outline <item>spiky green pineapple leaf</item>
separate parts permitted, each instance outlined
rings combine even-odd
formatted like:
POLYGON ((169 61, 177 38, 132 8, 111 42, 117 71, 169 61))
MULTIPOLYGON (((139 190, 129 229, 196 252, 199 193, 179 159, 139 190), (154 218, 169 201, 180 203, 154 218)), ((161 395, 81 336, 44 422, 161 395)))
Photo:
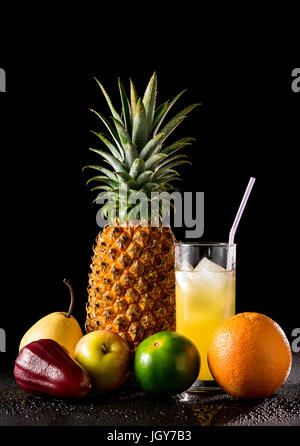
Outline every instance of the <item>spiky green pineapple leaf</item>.
POLYGON ((160 169, 164 166, 168 164, 170 162, 175 160, 184 158, 188 158, 189 157, 185 154, 175 154, 177 155, 169 156, 167 155, 164 160, 160 162, 158 166, 159 166, 160 169))
POLYGON ((109 131, 116 145, 117 146, 121 156, 123 156, 123 149, 121 144, 118 138, 118 136, 114 129, 107 119, 100 113, 92 109, 89 110, 96 115, 105 125, 109 131))
POLYGON ((149 181, 152 177, 154 172, 149 170, 150 171, 145 171, 143 172, 137 177, 136 182, 139 186, 141 186, 145 183, 149 181))
POLYGON ((98 185, 100 186, 96 186, 90 189, 91 192, 97 190, 113 191, 112 187, 111 186, 103 185, 98 185))
POLYGON ((165 184, 170 182, 171 181, 182 181, 182 178, 181 178, 174 176, 168 176, 164 177, 161 177, 158 181, 157 179, 158 184, 165 184))
POLYGON ((117 188, 119 183, 116 181, 106 177, 107 176, 99 175, 91 178, 86 182, 87 186, 90 182, 95 181, 100 181, 114 188, 117 188))
POLYGON ((170 155, 183 148, 189 145, 192 145, 192 141, 196 141, 196 139, 195 138, 187 137, 179 140, 167 147, 163 149, 161 153, 165 153, 168 155, 170 155))
POLYGON ((138 191, 140 188, 141 187, 137 184, 136 180, 132 179, 133 180, 126 181, 126 184, 130 190, 138 191))
POLYGON ((173 118, 168 122, 162 130, 162 134, 163 132, 165 136, 164 141, 176 128, 186 117, 187 116, 180 116, 182 117, 173 118))
POLYGON ((166 101, 156 108, 156 110, 155 110, 152 124, 151 131, 154 130, 154 129, 165 112, 168 106, 169 102, 170 101, 166 101))
POLYGON ((123 181, 126 182, 134 179, 132 177, 128 172, 122 172, 118 171, 120 172, 116 172, 118 176, 120 176, 123 181))
POLYGON ((161 131, 161 133, 165 133, 165 140, 175 129, 186 117, 188 113, 200 104, 193 104, 187 107, 186 107, 182 110, 175 116, 165 125, 161 131))
POLYGON ((132 130, 132 141, 137 147, 139 151, 143 148, 146 143, 148 134, 147 127, 147 121, 145 108, 142 100, 139 98, 136 105, 133 119, 132 130))
POLYGON ((120 138, 121 142, 123 146, 128 142, 132 143, 131 138, 126 128, 121 121, 118 120, 112 117, 113 120, 120 138))
POLYGON ((116 158, 121 162, 123 161, 124 157, 125 156, 122 156, 116 147, 104 134, 91 130, 90 133, 91 133, 98 137, 106 146, 110 151, 115 158, 116 158))
POLYGON ((115 109, 110 99, 110 98, 105 89, 98 79, 95 76, 94 78, 102 91, 103 94, 109 107, 113 117, 118 120, 121 121, 121 119, 118 113, 115 109))
POLYGON ((95 165, 86 165, 88 166, 84 166, 82 170, 87 169, 85 168, 90 168, 96 170, 97 170, 105 174, 106 174, 107 177, 113 179, 113 180, 117 180, 117 177, 114 172, 112 172, 108 169, 105 168, 101 166, 95 165))
POLYGON ((130 189, 132 189, 137 190, 139 187, 138 183, 135 180, 129 173, 121 172, 117 172, 117 174, 128 187, 130 189))
POLYGON ((145 170, 150 170, 154 169, 159 162, 163 159, 167 157, 168 155, 160 153, 154 155, 146 161, 145 166, 145 170))
POLYGON ((143 160, 138 158, 133 162, 129 174, 131 175, 133 179, 136 179, 141 173, 145 171, 145 164, 143 160))
MULTIPOLYGON (((186 90, 182 91, 170 101, 165 102, 155 109, 157 86, 156 74, 154 72, 147 86, 143 99, 138 97, 133 83, 130 79, 130 103, 120 79, 117 79, 122 106, 122 111, 120 115, 115 110, 107 93, 101 84, 97 81, 112 113, 113 125, 99 113, 95 112, 108 129, 110 134, 108 138, 101 134, 111 145, 106 144, 109 153, 102 150, 90 149, 102 156, 104 162, 112 166, 115 172, 101 170, 101 166, 92 167, 102 173, 105 179, 98 178, 103 184, 95 187, 109 194, 114 194, 115 202, 111 205, 106 207, 106 215, 114 213, 115 208, 120 209, 125 217, 133 207, 126 204, 125 196, 141 190, 148 194, 146 201, 151 201, 149 196, 152 191, 160 194, 164 191, 178 190, 170 183, 180 179, 179 173, 172 168, 184 164, 191 164, 184 155, 177 155, 177 151, 190 144, 193 138, 184 138, 166 147, 162 145, 164 141, 185 118, 186 116, 197 104, 186 107, 178 113, 165 124, 164 120, 175 103, 186 90), (123 196, 122 190, 125 186, 127 193, 123 196), (107 181, 114 181, 109 187, 107 181), (153 131, 152 138, 149 136, 153 131)), ((164 212, 165 202, 160 200, 160 214, 164 212)))
POLYGON ((154 72, 149 82, 145 91, 143 99, 143 103, 145 108, 147 127, 147 138, 149 137, 151 130, 154 115, 156 99, 157 91, 157 77, 155 72, 154 72))
POLYGON ((134 84, 130 78, 130 102, 131 120, 131 127, 133 124, 134 117, 135 115, 136 107, 138 99, 136 89, 134 84))
POLYGON ((178 181, 178 180, 182 181, 182 179, 179 175, 169 174, 165 174, 155 180, 157 181, 155 182, 159 183, 163 182, 167 180, 170 181, 174 179, 174 181, 178 181))
POLYGON ((104 158, 113 168, 116 171, 126 172, 126 169, 125 169, 120 161, 112 155, 108 153, 98 149, 90 148, 90 150, 98 154, 104 158))
POLYGON ((122 106, 122 113, 125 125, 126 130, 127 130, 129 134, 131 131, 131 125, 130 110, 130 106, 129 101, 124 88, 120 79, 119 77, 118 79, 118 83, 121 100, 122 106))
POLYGON ((165 189, 168 193, 173 192, 180 191, 180 189, 175 187, 172 185, 168 183, 169 184, 164 185, 165 189))
POLYGON ((175 96, 171 102, 169 102, 157 123, 155 128, 153 132, 153 136, 155 136, 157 133, 160 127, 166 116, 176 102, 187 90, 186 89, 182 91, 177 95, 175 96))
MULTIPOLYGON (((193 164, 189 161, 185 160, 178 160, 171 162, 168 164, 167 163, 167 167, 172 168, 170 167, 174 167, 185 164, 189 164, 191 165, 193 164)), ((160 167, 160 166, 157 166, 156 170, 161 168, 160 167)))
POLYGON ((138 156, 138 152, 136 146, 129 141, 124 145, 124 150, 125 158, 128 170, 130 170, 131 167, 135 159, 137 159, 139 155, 138 156))
POLYGON ((159 133, 151 139, 149 140, 140 153, 139 157, 145 161, 147 161, 157 150, 160 144, 165 138, 165 134, 161 133, 159 133))
POLYGON ((158 179, 162 176, 166 174, 173 173, 175 175, 180 176, 180 175, 176 170, 165 167, 163 167, 161 168, 155 172, 153 176, 153 180, 157 180, 158 179))

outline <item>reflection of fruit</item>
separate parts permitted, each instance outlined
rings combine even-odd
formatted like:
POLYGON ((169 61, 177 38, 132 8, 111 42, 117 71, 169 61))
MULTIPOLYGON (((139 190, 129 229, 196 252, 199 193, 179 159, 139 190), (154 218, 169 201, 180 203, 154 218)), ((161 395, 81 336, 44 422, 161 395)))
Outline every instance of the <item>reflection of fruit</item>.
POLYGON ((44 317, 34 324, 25 334, 21 340, 19 350, 27 344, 40 339, 52 339, 57 342, 68 350, 70 354, 73 354, 76 344, 83 335, 81 328, 75 318, 71 315, 74 303, 74 297, 72 288, 69 282, 65 279, 64 281, 69 287, 71 294, 71 304, 68 313, 62 312, 54 312, 44 317))
POLYGON ((75 358, 88 372, 92 379, 92 383, 97 390, 102 392, 106 392, 115 390, 123 384, 127 378, 130 361, 130 351, 126 342, 119 335, 108 331, 98 330, 87 334, 80 339, 75 349, 75 358))
POLYGON ((262 398, 272 395, 282 386, 289 374, 291 366, 292 356, 288 341, 282 329, 270 318, 262 314, 246 312, 238 314, 224 322, 213 334, 208 351, 208 363, 212 374, 219 386, 228 393, 238 398, 262 398))
POLYGON ((185 337, 174 332, 165 331, 154 334, 143 341, 139 346, 135 354, 134 367, 135 376, 138 383, 142 389, 150 393, 175 394, 180 393, 189 388, 197 378, 200 367, 200 357, 198 351, 192 342, 185 337))
POLYGON ((166 143, 171 132, 184 120, 186 116, 197 104, 186 107, 165 124, 165 118, 173 105, 183 92, 173 99, 156 108, 157 82, 156 72, 154 73, 142 98, 138 98, 132 81, 129 101, 121 82, 119 86, 122 100, 122 112, 118 114, 111 102, 103 86, 98 82, 112 114, 114 127, 101 115, 95 112, 96 116, 103 122, 111 135, 107 137, 101 133, 94 133, 107 146, 108 151, 91 149, 101 156, 102 165, 86 166, 98 171, 98 175, 90 179, 99 183, 94 189, 105 190, 108 198, 116 198, 115 202, 109 201, 102 208, 103 213, 109 219, 109 223, 97 237, 93 256, 89 281, 86 327, 87 332, 99 329, 106 329, 119 333, 134 349, 146 337, 159 331, 175 329, 174 252, 174 235, 169 227, 146 225, 151 212, 140 225, 129 219, 135 216, 135 204, 124 204, 124 190, 129 190, 126 198, 140 192, 150 204, 152 192, 160 193, 161 199, 157 206, 156 217, 167 212, 165 191, 172 190, 172 181, 180 178, 175 166, 187 163, 186 155, 174 153, 191 144, 192 138, 183 138, 170 145, 166 143), (103 166, 103 158, 109 165, 109 169, 103 166), (121 220, 114 219, 114 212, 121 220), (122 190, 123 197, 119 197, 122 190))
POLYGON ((51 339, 40 339, 40 340, 32 342, 22 348, 15 362, 14 373, 15 378, 19 386, 25 391, 34 395, 47 395, 60 398, 79 398, 84 396, 89 392, 91 385, 90 379, 86 371, 72 358, 68 352, 55 341, 51 339))

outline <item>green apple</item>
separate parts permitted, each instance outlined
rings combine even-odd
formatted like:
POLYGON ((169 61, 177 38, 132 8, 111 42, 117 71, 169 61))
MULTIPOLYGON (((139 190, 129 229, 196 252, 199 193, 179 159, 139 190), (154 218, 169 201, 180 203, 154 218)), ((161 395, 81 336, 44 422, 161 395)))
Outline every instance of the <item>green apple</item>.
POLYGON ((90 375, 94 388, 101 392, 107 392, 116 390, 124 383, 127 377, 131 358, 129 346, 118 334, 109 331, 97 330, 83 336, 76 345, 74 354, 75 358, 85 369, 90 375))

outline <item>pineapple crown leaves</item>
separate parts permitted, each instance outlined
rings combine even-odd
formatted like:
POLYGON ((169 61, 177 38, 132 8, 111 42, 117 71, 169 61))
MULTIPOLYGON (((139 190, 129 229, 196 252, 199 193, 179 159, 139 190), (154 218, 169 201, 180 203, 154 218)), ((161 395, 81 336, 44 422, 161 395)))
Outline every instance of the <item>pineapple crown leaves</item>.
MULTIPOLYGON (((143 96, 139 98, 134 84, 130 78, 130 94, 129 98, 119 77, 118 86, 121 103, 121 114, 117 112, 107 92, 99 80, 95 79, 108 105, 111 115, 109 120, 96 110, 91 110, 106 128, 107 134, 91 131, 104 145, 107 150, 91 148, 89 149, 101 156, 102 160, 108 164, 110 168, 103 167, 98 165, 90 165, 83 167, 97 170, 100 174, 89 179, 87 184, 94 181, 102 183, 90 190, 105 190, 107 198, 114 196, 115 200, 115 207, 120 207, 119 190, 123 186, 129 190, 129 194, 140 190, 145 193, 149 202, 151 198, 151 192, 158 192, 176 190, 172 185, 173 181, 180 179, 180 174, 173 168, 183 164, 190 164, 185 154, 177 154, 176 152, 192 144, 195 139, 190 137, 183 138, 174 142, 170 145, 166 145, 166 140, 170 135, 184 120, 190 111, 201 104, 197 103, 187 106, 169 120, 166 119, 170 111, 177 101, 187 90, 182 91, 171 100, 156 106, 157 92, 157 77, 154 71, 143 96)), ((111 202, 102 206, 102 214, 107 217, 113 214, 111 202)), ((135 206, 131 205, 123 211, 127 216, 134 212, 135 206)), ((164 214, 164 208, 162 200, 159 207, 160 216, 164 214)))

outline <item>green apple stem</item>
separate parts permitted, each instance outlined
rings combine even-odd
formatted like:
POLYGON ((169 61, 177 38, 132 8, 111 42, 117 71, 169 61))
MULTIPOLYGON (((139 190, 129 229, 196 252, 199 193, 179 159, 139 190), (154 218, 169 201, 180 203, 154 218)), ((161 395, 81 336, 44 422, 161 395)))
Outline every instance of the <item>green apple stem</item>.
POLYGON ((70 291, 70 294, 71 300, 68 312, 66 317, 70 317, 73 311, 74 303, 74 292, 71 283, 66 279, 63 280, 63 281, 68 287, 70 291))
POLYGON ((104 354, 107 353, 107 349, 105 343, 103 342, 101 346, 101 349, 104 354))

